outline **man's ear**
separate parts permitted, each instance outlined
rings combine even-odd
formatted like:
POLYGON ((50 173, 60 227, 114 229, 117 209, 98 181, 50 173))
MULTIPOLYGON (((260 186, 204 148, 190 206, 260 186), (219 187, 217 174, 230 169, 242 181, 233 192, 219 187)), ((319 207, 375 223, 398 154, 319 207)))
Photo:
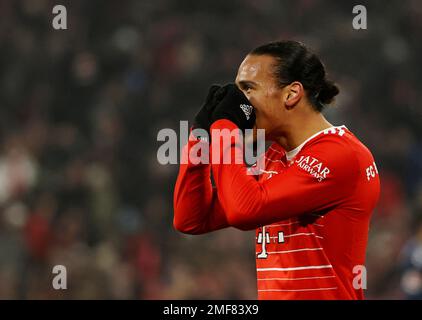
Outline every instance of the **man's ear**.
POLYGON ((285 95, 285 99, 284 103, 285 103, 287 109, 291 109, 295 107, 298 102, 300 101, 303 96, 304 92, 304 89, 301 83, 297 81, 295 81, 286 87, 287 90, 285 95))

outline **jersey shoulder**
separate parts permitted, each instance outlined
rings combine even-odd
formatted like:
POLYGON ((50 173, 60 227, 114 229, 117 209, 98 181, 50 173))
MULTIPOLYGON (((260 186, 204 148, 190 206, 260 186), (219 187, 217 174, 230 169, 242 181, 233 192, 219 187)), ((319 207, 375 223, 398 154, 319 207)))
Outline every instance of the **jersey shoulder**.
POLYGON ((326 173, 323 178, 347 181, 350 183, 360 176, 363 169, 359 161, 360 153, 365 152, 364 150, 360 150, 356 151, 357 139, 345 126, 335 127, 323 131, 305 144, 295 158, 295 163, 301 168, 308 169, 308 166, 314 168, 316 164, 326 169, 321 173, 326 173))
POLYGON ((325 163, 333 174, 331 175, 353 182, 370 182, 374 181, 379 183, 378 170, 376 163, 372 154, 368 148, 349 130, 345 126, 329 128, 310 141, 301 151, 298 155, 300 157, 298 161, 302 159, 308 161, 308 156, 316 158, 325 163))
POLYGON ((310 148, 328 155, 331 155, 338 159, 350 160, 351 161, 370 158, 373 158, 371 152, 346 126, 339 126, 327 129, 323 131, 316 137, 309 142, 306 147, 310 148))

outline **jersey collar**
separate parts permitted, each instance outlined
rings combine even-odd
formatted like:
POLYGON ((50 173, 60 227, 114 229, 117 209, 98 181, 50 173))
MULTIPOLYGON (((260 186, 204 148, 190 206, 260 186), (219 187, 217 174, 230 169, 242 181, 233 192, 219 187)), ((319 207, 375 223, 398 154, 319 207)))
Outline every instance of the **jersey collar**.
POLYGON ((291 161, 300 151, 304 146, 307 143, 314 138, 320 134, 325 131, 329 131, 330 129, 341 128, 346 128, 345 125, 340 125, 342 126, 332 126, 328 128, 322 130, 316 133, 310 137, 305 140, 304 142, 294 149, 289 151, 286 151, 286 157, 287 161, 291 161))

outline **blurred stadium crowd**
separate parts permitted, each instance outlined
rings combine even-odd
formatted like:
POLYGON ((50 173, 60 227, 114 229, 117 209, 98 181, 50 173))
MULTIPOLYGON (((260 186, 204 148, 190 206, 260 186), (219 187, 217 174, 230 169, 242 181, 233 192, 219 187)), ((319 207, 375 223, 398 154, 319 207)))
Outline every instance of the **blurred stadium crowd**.
POLYGON ((242 232, 232 229, 195 237, 178 234, 172 227, 172 194, 178 167, 174 165, 163 166, 157 163, 157 132, 163 128, 179 129, 179 120, 191 120, 201 104, 210 84, 231 82, 244 55, 259 44, 278 39, 301 40, 317 51, 341 89, 336 105, 327 111, 327 118, 337 125, 345 124, 373 151, 380 173, 383 194, 372 220, 367 257, 368 281, 366 295, 369 299, 409 299, 422 298, 422 95, 421 53, 422 5, 419 0, 359 2, 368 8, 368 30, 357 31, 352 28, 352 5, 346 2, 314 0, 178 1, 98 1, 62 1, 68 12, 68 30, 56 31, 51 27, 53 0, 1 0, 0 5, 0 299, 187 299, 191 298, 256 299, 256 280, 254 256, 254 232, 242 232), (53 266, 59 264, 67 267, 67 290, 52 289, 53 266))

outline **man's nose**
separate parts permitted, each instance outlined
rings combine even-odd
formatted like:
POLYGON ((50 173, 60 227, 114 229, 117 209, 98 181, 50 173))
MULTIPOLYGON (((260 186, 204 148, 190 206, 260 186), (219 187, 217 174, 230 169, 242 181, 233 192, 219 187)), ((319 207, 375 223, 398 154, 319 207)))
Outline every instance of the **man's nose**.
POLYGON ((253 106, 254 104, 254 99, 255 101, 254 97, 253 92, 252 94, 249 90, 249 92, 244 92, 244 93, 246 97, 253 106))
POLYGON ((251 97, 252 97, 251 94, 250 90, 241 90, 248 100, 250 101, 251 97))

